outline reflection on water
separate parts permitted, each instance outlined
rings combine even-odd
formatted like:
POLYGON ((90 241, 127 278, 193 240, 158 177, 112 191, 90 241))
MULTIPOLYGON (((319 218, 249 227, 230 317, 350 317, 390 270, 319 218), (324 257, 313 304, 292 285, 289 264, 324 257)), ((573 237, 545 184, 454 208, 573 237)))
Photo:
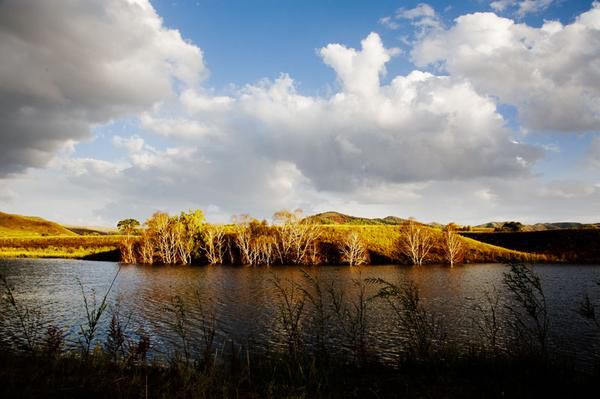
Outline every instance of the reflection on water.
MULTIPOLYGON (((287 267, 181 266, 123 266, 110 297, 111 306, 119 305, 121 314, 131 317, 128 329, 132 331, 142 330, 151 337, 153 354, 168 354, 177 349, 178 339, 169 326, 169 314, 164 309, 172 296, 179 294, 189 306, 191 319, 200 319, 199 307, 195 305, 200 297, 205 312, 214 313, 218 327, 217 344, 222 345, 227 339, 259 349, 264 345, 275 345, 279 342, 274 321, 277 307, 272 279, 274 275, 285 281, 303 282, 301 268, 294 266, 287 267)), ((480 314, 473 308, 481 300, 483 291, 496 287, 503 298, 502 276, 508 267, 498 264, 456 266, 452 268, 441 266, 408 267, 400 266, 339 267, 331 266, 304 269, 327 285, 332 282, 349 293, 354 290, 353 279, 382 278, 393 283, 411 278, 418 286, 425 305, 442 319, 450 340, 459 345, 467 346, 476 343, 480 335, 476 327, 480 314)), ((0 259, 0 273, 6 275, 20 302, 40 309, 44 322, 63 326, 68 333, 67 340, 73 348, 77 345, 79 325, 84 322, 85 314, 79 280, 89 296, 93 289, 99 302, 119 267, 118 263, 62 260, 0 259)), ((560 265, 537 266, 548 301, 553 348, 589 361, 599 336, 574 312, 586 292, 596 304, 600 299, 600 288, 596 283, 600 277, 600 266, 560 265)), ((384 358, 394 358, 399 354, 401 338, 395 326, 392 311, 381 301, 374 301, 370 303, 369 345, 384 358)), ((0 342, 7 344, 15 326, 0 319, 0 342)), ((102 319, 100 341, 106 333, 109 317, 102 319)), ((0 317, 5 318, 7 310, 3 302, 0 317)), ((369 292, 374 294, 376 287, 369 286, 369 292)))

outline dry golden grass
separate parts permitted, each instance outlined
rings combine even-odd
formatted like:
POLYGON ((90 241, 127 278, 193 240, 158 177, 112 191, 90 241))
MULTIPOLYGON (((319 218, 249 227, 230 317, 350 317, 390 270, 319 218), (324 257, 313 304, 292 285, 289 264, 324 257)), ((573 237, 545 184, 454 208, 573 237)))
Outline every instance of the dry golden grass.
POLYGON ((112 251, 118 249, 122 236, 65 236, 43 237, 36 236, 20 237, 0 238, 0 257, 27 257, 50 258, 84 258, 89 256, 112 251))
POLYGON ((56 223, 37 217, 24 216, 11 214, 0 212, 0 237, 10 237, 53 236, 77 236, 77 234, 56 223))

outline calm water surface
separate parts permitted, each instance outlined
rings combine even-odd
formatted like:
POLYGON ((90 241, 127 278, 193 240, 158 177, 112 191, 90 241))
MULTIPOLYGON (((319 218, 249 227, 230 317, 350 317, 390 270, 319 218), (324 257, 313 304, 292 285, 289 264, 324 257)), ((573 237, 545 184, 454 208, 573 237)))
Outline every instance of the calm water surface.
MULTIPOLYGON (((212 266, 130 266, 122 266, 110 296, 111 307, 119 306, 121 315, 129 319, 128 332, 142 331, 151 337, 153 356, 168 355, 179 349, 179 342, 170 325, 172 318, 164 309, 174 295, 181 296, 189 308, 192 335, 197 336, 197 322, 202 317, 198 300, 202 304, 203 314, 215 314, 218 327, 217 344, 222 345, 231 340, 258 350, 265 346, 281 345, 281 341, 276 322, 277 303, 272 281, 275 276, 284 281, 303 282, 302 269, 296 266, 254 267, 212 266)), ((331 266, 303 269, 327 284, 332 281, 348 292, 347 298, 352 298, 353 280, 374 277, 396 282, 411 279, 417 283, 425 305, 442 319, 450 340, 458 345, 467 346, 477 342, 479 335, 476 324, 482 314, 474 308, 481 301, 483 291, 496 287, 501 297, 505 297, 501 278, 509 267, 499 264, 460 265, 453 268, 442 266, 407 267, 403 266, 371 266, 363 267, 331 266)), ((103 296, 119 267, 117 263, 68 260, 26 259, 0 259, 0 274, 6 275, 20 303, 40 310, 43 322, 64 327, 68 345, 77 347, 79 326, 86 319, 79 280, 89 296, 94 289, 98 300, 103 296)), ((588 363, 592 361, 600 337, 575 312, 583 296, 587 293, 595 304, 600 304, 600 265, 541 265, 534 268, 542 280, 549 307, 553 348, 588 363)), ((369 344, 381 357, 393 359, 398 355, 403 337, 399 336, 392 313, 381 300, 370 302, 369 319, 369 344)), ((8 319, 8 310, 5 302, 0 307, 0 342, 9 346, 19 332, 8 319)), ((104 341, 109 320, 108 316, 103 319, 98 340, 104 341)), ((376 287, 369 287, 371 293, 376 287)))

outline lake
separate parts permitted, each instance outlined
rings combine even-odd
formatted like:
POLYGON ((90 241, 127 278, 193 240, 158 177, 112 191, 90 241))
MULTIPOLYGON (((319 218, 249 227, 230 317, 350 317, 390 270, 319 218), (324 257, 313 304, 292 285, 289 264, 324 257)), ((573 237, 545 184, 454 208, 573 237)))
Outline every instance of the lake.
MULTIPOLYGON (((509 300, 501 279, 510 267, 500 264, 479 264, 450 267, 438 265, 414 267, 392 265, 351 267, 345 266, 300 267, 294 266, 250 267, 228 266, 158 266, 130 265, 122 266, 109 297, 110 309, 116 309, 128 321, 127 330, 132 336, 141 331, 150 337, 152 357, 168 356, 181 349, 179 338, 172 328, 173 316, 165 310, 174 295, 180 296, 187 307, 191 340, 198 338, 200 319, 213 314, 217 325, 217 347, 226 348, 233 343, 258 351, 283 345, 281 326, 276 322, 279 304, 272 279, 279 279, 285 287, 289 282, 304 283, 303 269, 325 284, 333 283, 344 290, 348 301, 354 301, 356 290, 355 281, 370 278, 381 278, 393 283, 410 279, 419 287, 424 306, 440 319, 447 331, 447 339, 459 346, 468 347, 479 343, 480 335, 477 324, 483 314, 475 306, 482 303, 483 291, 496 288, 501 299, 501 308, 509 300)), ((78 348, 79 326, 86 320, 81 285, 90 299, 93 289, 99 302, 119 269, 119 263, 52 259, 0 259, 0 273, 6 276, 19 303, 39 310, 42 322, 59 326, 65 330, 67 346, 78 348)), ((600 265, 539 265, 534 269, 541 279, 548 305, 551 325, 551 348, 589 365, 598 351, 599 335, 576 312, 584 295, 588 293, 593 303, 600 304, 600 265)), ((402 341, 407 338, 398 330, 392 311, 382 299, 375 299, 368 304, 368 339, 370 349, 383 359, 393 361, 402 351, 402 341)), ((12 346, 21 332, 11 320, 8 304, 4 300, 0 306, 0 344, 12 346)), ((98 342, 104 342, 110 320, 110 311, 101 321, 98 342)), ((505 324, 499 340, 504 343, 508 332, 505 324)), ((377 287, 371 284, 366 287, 369 295, 376 293, 377 287)), ((304 308, 308 315, 312 308, 307 304, 304 308)))

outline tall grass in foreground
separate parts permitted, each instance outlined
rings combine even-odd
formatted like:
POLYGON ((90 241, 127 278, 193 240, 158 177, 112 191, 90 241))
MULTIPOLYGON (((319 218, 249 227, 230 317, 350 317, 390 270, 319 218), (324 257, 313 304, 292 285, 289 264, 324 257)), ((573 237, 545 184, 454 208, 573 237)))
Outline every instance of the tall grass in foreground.
POLYGON ((497 289, 494 285, 492 288, 483 290, 481 296, 478 301, 474 306, 479 318, 474 317, 473 321, 480 333, 484 349, 494 355, 498 355, 500 350, 499 341, 501 329, 502 317, 502 309, 500 305, 500 297, 497 289))
POLYGON ((508 289, 512 297, 513 301, 505 305, 513 316, 511 320, 516 339, 523 344, 523 350, 531 350, 538 351, 543 357, 547 356, 549 328, 549 320, 546 299, 541 283, 540 277, 534 272, 532 268, 521 264, 512 264, 510 271, 504 274, 504 284, 508 289))
MULTIPOLYGON (((276 306, 275 323, 280 346, 269 342, 261 352, 248 345, 224 338, 223 345, 216 345, 216 336, 224 334, 213 311, 208 308, 201 288, 196 293, 197 300, 187 302, 175 295, 165 305, 168 327, 179 339, 179 350, 170 354, 167 362, 146 360, 150 342, 147 337, 128 331, 130 315, 122 315, 118 306, 106 306, 118 272, 100 303, 96 304, 81 288, 87 323, 80 328, 85 332, 82 352, 59 352, 62 347, 55 331, 31 330, 28 313, 6 280, 2 280, 7 291, 3 298, 14 311, 14 323, 32 340, 25 352, 4 351, 0 361, 0 393, 33 396, 35 389, 21 379, 33 368, 38 387, 45 396, 64 396, 64 391, 95 396, 148 397, 429 397, 531 396, 565 394, 574 395, 593 385, 598 376, 579 372, 549 350, 550 324, 542 286, 534 270, 522 265, 512 265, 505 275, 504 284, 509 296, 502 298, 497 290, 482 294, 487 300, 481 303, 479 329, 482 346, 470 351, 462 351, 451 343, 446 326, 421 298, 418 285, 409 280, 395 282, 357 277, 350 289, 345 290, 333 283, 323 283, 317 273, 304 272, 298 281, 283 280, 273 275, 271 281, 276 306), (373 308, 388 306, 394 315, 393 326, 404 339, 396 343, 403 355, 395 364, 381 360, 372 345, 371 326, 373 308), (505 317, 524 341, 501 345, 498 338, 501 319, 505 317), (101 320, 110 320, 108 333, 101 344, 97 328, 101 320), (60 355, 47 356, 39 342, 55 342, 52 346, 60 355), (92 342, 98 343, 94 352, 92 342)), ((586 309, 595 307, 591 302, 586 309)))
POLYGON ((421 300, 418 288, 414 282, 408 281, 397 285, 381 279, 372 279, 370 281, 381 286, 377 295, 377 297, 384 299, 388 305, 392 308, 396 317, 397 328, 401 330, 407 338, 405 345, 408 352, 408 356, 419 360, 427 359, 437 353, 443 352, 446 337, 444 329, 438 317, 433 313, 425 308, 421 300))
POLYGON ((79 333, 83 340, 81 344, 85 354, 88 355, 92 344, 96 336, 99 323, 108 306, 107 300, 109 295, 120 272, 121 268, 119 267, 100 303, 98 304, 96 300, 96 293, 93 289, 91 293, 91 298, 88 298, 88 294, 86 293, 83 285, 79 279, 78 282, 83 300, 86 319, 86 323, 79 326, 79 333))

